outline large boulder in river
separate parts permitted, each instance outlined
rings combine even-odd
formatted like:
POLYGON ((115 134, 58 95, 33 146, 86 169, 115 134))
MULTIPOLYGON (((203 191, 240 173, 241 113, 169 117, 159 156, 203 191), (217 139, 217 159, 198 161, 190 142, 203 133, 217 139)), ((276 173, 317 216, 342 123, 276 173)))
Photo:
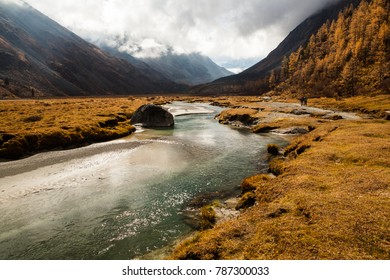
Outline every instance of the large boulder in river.
POLYGON ((159 106, 152 104, 146 104, 137 109, 133 115, 131 119, 131 124, 136 124, 140 123, 144 127, 174 127, 174 120, 173 115, 163 108, 159 106))

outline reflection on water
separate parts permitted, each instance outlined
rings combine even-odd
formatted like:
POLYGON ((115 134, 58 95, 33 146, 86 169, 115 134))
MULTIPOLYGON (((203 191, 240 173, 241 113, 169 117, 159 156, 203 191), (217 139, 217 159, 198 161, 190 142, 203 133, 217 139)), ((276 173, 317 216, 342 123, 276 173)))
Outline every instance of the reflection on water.
MULTIPOLYGON (((65 160, 66 152, 49 153, 26 159, 21 162, 27 166, 38 159, 59 162, 30 169, 17 175, 0 176, 0 259, 124 259, 135 258, 167 245, 181 236, 188 234, 192 229, 184 222, 183 209, 195 197, 203 193, 216 192, 233 194, 238 192, 238 186, 243 178, 259 171, 264 165, 265 147, 268 143, 282 141, 274 136, 261 136, 242 130, 220 125, 212 118, 217 114, 218 108, 202 104, 190 105, 186 104, 186 109, 190 110, 192 105, 204 109, 204 114, 175 116, 175 129, 155 130, 147 129, 132 136, 105 144, 103 150, 99 145, 82 148, 68 152, 72 157, 65 160), (85 153, 86 149, 96 149, 96 154, 85 153)), ((0 163, 0 171, 8 168, 7 163, 0 163)), ((177 103, 171 106, 178 110, 183 104, 177 103)))

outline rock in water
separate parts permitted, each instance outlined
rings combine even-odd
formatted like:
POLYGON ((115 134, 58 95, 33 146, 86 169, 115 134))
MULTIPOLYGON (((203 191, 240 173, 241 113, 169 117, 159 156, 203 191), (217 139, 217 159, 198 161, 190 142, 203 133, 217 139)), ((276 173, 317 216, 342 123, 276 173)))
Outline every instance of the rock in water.
POLYGON ((144 127, 174 127, 174 120, 173 115, 163 108, 159 106, 152 104, 146 104, 137 109, 131 119, 131 124, 136 124, 140 123, 144 127))

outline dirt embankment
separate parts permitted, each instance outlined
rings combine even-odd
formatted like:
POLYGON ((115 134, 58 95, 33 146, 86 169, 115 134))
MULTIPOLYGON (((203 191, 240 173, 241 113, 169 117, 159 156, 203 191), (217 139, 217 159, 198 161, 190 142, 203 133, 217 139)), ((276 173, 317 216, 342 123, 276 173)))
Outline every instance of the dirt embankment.
POLYGON ((175 259, 365 259, 390 259, 390 155, 389 143, 390 135, 390 123, 386 120, 363 117, 337 112, 327 112, 312 108, 293 108, 289 105, 253 103, 241 103, 241 108, 228 109, 219 116, 221 121, 251 127, 254 132, 289 130, 293 127, 306 128, 306 133, 297 136, 284 150, 271 146, 269 150, 274 154, 269 169, 276 177, 259 174, 244 180, 242 184, 242 196, 240 200, 240 216, 217 224, 213 228, 199 232, 176 247, 170 258, 175 259), (266 125, 271 128, 262 131, 266 125))

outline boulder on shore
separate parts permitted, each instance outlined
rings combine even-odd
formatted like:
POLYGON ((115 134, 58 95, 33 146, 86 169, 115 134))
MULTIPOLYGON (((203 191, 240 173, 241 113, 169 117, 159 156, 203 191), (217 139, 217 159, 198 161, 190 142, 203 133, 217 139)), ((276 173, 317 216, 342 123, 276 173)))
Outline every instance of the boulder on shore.
POLYGON ((163 108, 159 106, 152 104, 146 104, 137 109, 133 115, 131 119, 131 124, 140 124, 144 127, 174 127, 174 120, 173 115, 163 108))

